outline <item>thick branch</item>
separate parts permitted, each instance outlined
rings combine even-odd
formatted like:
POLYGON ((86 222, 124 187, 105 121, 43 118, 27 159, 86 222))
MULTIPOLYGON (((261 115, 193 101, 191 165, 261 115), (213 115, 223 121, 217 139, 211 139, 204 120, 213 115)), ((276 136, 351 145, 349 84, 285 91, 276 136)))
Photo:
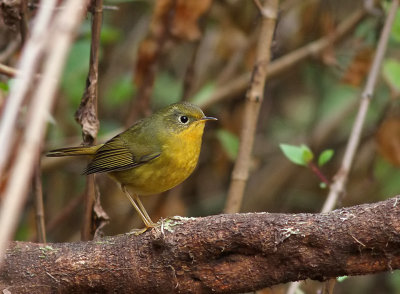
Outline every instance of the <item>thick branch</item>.
POLYGON ((0 288, 20 293, 101 293, 105 292, 124 293, 234 293, 245 292, 285 282, 308 278, 321 280, 344 275, 358 275, 400 269, 400 196, 386 201, 341 209, 321 214, 283 214, 255 213, 224 215, 169 221, 160 228, 149 231, 139 236, 126 234, 95 241, 44 245, 20 242, 13 242, 7 252, 5 264, 0 274, 0 288))

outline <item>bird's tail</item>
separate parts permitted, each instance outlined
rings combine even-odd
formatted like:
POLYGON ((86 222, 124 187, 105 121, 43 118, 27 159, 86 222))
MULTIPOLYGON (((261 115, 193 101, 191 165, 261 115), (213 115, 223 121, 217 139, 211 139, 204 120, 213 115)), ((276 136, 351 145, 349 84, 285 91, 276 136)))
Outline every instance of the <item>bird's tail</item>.
POLYGON ((84 146, 70 147, 57 149, 49 151, 45 156, 52 157, 75 156, 86 155, 94 155, 96 152, 102 145, 97 145, 95 146, 84 146))

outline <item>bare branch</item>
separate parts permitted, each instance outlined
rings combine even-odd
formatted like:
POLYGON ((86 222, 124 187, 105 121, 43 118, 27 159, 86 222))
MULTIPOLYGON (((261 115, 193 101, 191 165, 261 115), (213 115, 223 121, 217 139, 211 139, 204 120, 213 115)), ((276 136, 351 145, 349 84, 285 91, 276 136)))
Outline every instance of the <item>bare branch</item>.
POLYGON ((6 65, 0 63, 0 74, 2 74, 6 75, 10 77, 15 77, 17 75, 18 71, 16 69, 6 65))
POLYGON ((89 9, 93 15, 91 28, 92 32, 91 38, 90 61, 89 72, 86 81, 86 87, 79 107, 75 114, 75 119, 82 127, 83 144, 87 145, 92 145, 96 138, 99 127, 99 123, 97 115, 98 85, 98 70, 99 56, 100 38, 102 19, 102 10, 103 0, 92 0, 89 9))
POLYGON ((338 197, 343 194, 348 177, 353 161, 354 157, 360 141, 363 126, 370 102, 372 98, 378 75, 380 71, 381 64, 385 53, 391 30, 396 13, 399 4, 399 0, 394 0, 392 4, 379 40, 377 49, 370 72, 367 79, 365 89, 362 95, 359 110, 356 117, 349 139, 342 162, 341 166, 334 178, 334 181, 330 187, 329 193, 322 209, 322 212, 326 212, 331 210, 335 207, 338 197))
MULTIPOLYGON (((370 101, 372 99, 373 93, 377 78, 384 55, 389 37, 390 32, 394 19, 395 14, 397 10, 398 2, 397 0, 392 3, 391 11, 387 18, 378 43, 378 47, 366 85, 364 92, 363 92, 359 110, 352 129, 342 162, 342 164, 334 178, 334 180, 330 187, 329 193, 325 201, 321 211, 322 213, 330 211, 335 208, 339 196, 343 194, 354 157, 356 151, 360 142, 361 134, 370 101)), ((291 284, 286 294, 293 294, 301 284, 301 282, 296 282, 291 284)), ((329 288, 333 289, 335 283, 334 279, 326 282, 323 288, 325 289, 329 288)))
MULTIPOLYGON (((250 158, 252 150, 260 106, 263 100, 265 82, 267 75, 268 67, 270 60, 270 49, 274 31, 276 19, 268 17, 263 14, 263 16, 257 50, 255 63, 252 75, 250 86, 246 95, 245 107, 240 140, 239 152, 232 174, 231 182, 229 187, 228 196, 224 211, 228 213, 238 212, 241 206, 244 190, 248 178, 250 158)), ((276 15, 278 8, 278 0, 266 0, 262 10, 276 15)))
MULTIPOLYGON (((278 75, 299 62, 314 55, 318 54, 334 43, 337 42, 347 34, 363 19, 366 14, 365 10, 357 10, 337 27, 336 31, 332 34, 310 43, 271 62, 268 68, 268 77, 270 78, 278 75)), ((228 82, 224 83, 224 86, 218 88, 214 94, 206 101, 199 106, 203 109, 207 109, 210 106, 229 98, 233 96, 233 94, 243 92, 249 84, 251 76, 251 73, 246 73, 228 82)))
POLYGON ((180 218, 164 222, 162 226, 138 236, 127 234, 88 242, 66 243, 44 245, 24 242, 12 242, 7 252, 6 263, 0 273, 0 290, 6 289, 20 293, 167 293, 242 293, 290 281, 307 278, 321 280, 344 275, 360 275, 400 269, 400 196, 382 202, 356 206, 319 214, 282 214, 256 213, 221 215, 199 218, 180 218))
MULTIPOLYGON (((101 30, 103 7, 103 0, 92 0, 89 9, 92 15, 92 20, 91 31, 92 29, 89 69, 88 75, 86 81, 86 87, 79 107, 75 114, 75 119, 82 127, 83 145, 92 145, 95 143, 99 127, 98 112, 98 74, 99 54, 101 30)), ((94 175, 87 176, 87 179, 84 200, 85 205, 82 230, 81 235, 81 240, 91 240, 98 228, 95 221, 95 218, 101 219, 100 215, 95 216, 94 207, 96 204, 100 209, 99 197, 96 196, 96 185, 94 175), (97 199, 98 203, 94 204, 97 199)), ((106 215, 104 211, 102 211, 102 215, 106 215)), ((107 221, 108 217, 107 218, 103 221, 107 221)))
MULTIPOLYGON (((45 43, 48 45, 47 50, 48 55, 44 63, 42 78, 33 94, 28 116, 29 122, 25 130, 22 142, 16 152, 18 156, 10 172, 10 177, 6 186, 0 211, 0 253, 1 263, 7 242, 11 237, 14 231, 29 187, 28 184, 33 171, 35 158, 39 155, 39 151, 44 133, 47 117, 53 101, 61 72, 72 38, 83 15, 83 11, 78 4, 83 2, 79 0, 70 0, 65 2, 65 10, 61 11, 51 26, 45 21, 50 19, 52 8, 55 1, 47 0, 48 5, 43 6, 44 12, 39 13, 37 24, 41 30, 35 27, 32 33, 32 45, 37 58, 41 53, 45 43), (52 42, 38 42, 37 37, 40 41, 44 35, 46 40, 52 42), (50 27, 51 28, 48 34, 42 33, 50 27)), ((23 98, 33 78, 33 74, 37 60, 32 60, 32 51, 23 56, 21 63, 21 71, 25 73, 15 84, 12 90, 2 122, 0 133, 0 138, 8 134, 2 142, 9 142, 12 137, 9 127, 14 125, 23 98), (16 96, 19 100, 18 102, 12 101, 16 96), (34 68, 24 68, 30 65, 34 68)), ((32 47, 27 45, 26 50, 32 47)))
POLYGON ((33 187, 35 202, 35 214, 36 228, 37 238, 40 243, 46 243, 46 233, 44 217, 43 193, 42 184, 41 170, 40 165, 40 154, 37 159, 33 179, 33 187))
POLYGON ((56 4, 56 0, 48 0, 46 5, 45 5, 39 9, 34 26, 32 30, 32 35, 23 50, 21 59, 18 66, 20 72, 23 73, 15 82, 14 87, 12 87, 0 124, 0 142, 3 142, 2 151, 0 154, 0 174, 4 174, 4 168, 10 156, 11 147, 13 143, 12 137, 12 133, 15 129, 16 123, 21 105, 30 86, 34 75, 37 69, 42 51, 48 39, 41 37, 45 35, 45 31, 48 29, 52 14, 52 11, 56 4))

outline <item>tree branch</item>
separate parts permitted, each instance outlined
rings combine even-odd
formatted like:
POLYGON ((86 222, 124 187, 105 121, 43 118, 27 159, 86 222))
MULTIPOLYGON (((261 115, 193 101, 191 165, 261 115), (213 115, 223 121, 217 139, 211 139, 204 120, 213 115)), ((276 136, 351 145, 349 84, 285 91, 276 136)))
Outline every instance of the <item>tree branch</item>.
POLYGON ((267 76, 268 68, 270 61, 270 50, 276 23, 276 17, 278 9, 278 0, 266 0, 263 6, 257 1, 255 2, 259 9, 261 6, 260 12, 263 17, 261 24, 261 29, 259 37, 256 55, 256 59, 253 70, 249 88, 246 94, 246 98, 238 154, 232 173, 227 199, 224 210, 227 213, 232 213, 239 212, 241 205, 245 188, 247 183, 249 172, 251 155, 259 112, 264 95, 264 88, 267 76))
POLYGON ((86 293, 90 292, 149 293, 241 293, 290 281, 308 278, 319 280, 345 275, 360 275, 392 270, 400 268, 400 196, 382 202, 356 206, 319 214, 288 214, 254 213, 210 216, 202 218, 179 219, 165 222, 161 228, 151 230, 139 236, 127 234, 94 241, 45 245, 12 241, 6 255, 5 265, 0 272, 0 288, 20 293, 86 293))
POLYGON ((399 0, 394 0, 392 4, 379 40, 378 45, 371 69, 368 76, 364 91, 361 98, 360 104, 346 148, 340 168, 334 177, 334 181, 330 187, 329 193, 321 211, 326 212, 333 209, 335 207, 337 200, 344 192, 350 171, 361 137, 361 135, 370 102, 373 97, 373 93, 384 56, 397 9, 399 4, 399 0))
MULTIPOLYGON (((386 49, 390 33, 398 6, 398 0, 394 0, 387 18, 378 43, 378 48, 374 58, 371 70, 370 70, 357 115, 349 138, 340 168, 334 177, 333 183, 330 186, 329 192, 322 208, 321 212, 327 212, 335 208, 338 198, 345 193, 345 188, 352 165, 361 137, 362 130, 367 113, 370 101, 372 98, 377 79, 386 49)), ((295 293, 295 290, 299 287, 300 283, 292 283, 288 290, 287 294, 295 293)), ((333 288, 335 281, 330 281, 329 286, 333 288)))
MULTIPOLYGON (((90 53, 89 70, 86 82, 86 87, 81 100, 81 104, 75 114, 76 121, 81 125, 82 129, 83 145, 93 145, 96 141, 97 134, 99 129, 98 110, 98 97, 99 55, 103 9, 103 0, 91 0, 88 10, 92 13, 91 34, 91 44, 90 53)), ((108 217, 102 208, 100 202, 100 197, 96 191, 95 175, 90 175, 87 177, 84 201, 84 209, 83 222, 81 232, 81 240, 91 240, 98 230, 107 223, 108 217), (99 207, 99 214, 96 213, 95 207, 99 207)))
MULTIPOLYGON (((53 5, 48 5, 43 13, 44 17, 37 16, 37 22, 32 31, 32 35, 28 41, 21 59, 19 69, 25 74, 18 78, 12 88, 0 127, 0 142, 4 142, 3 147, 12 140, 13 127, 19 113, 19 108, 34 78, 33 74, 38 66, 37 60, 33 60, 33 57, 38 57, 44 53, 48 54, 44 56, 42 77, 39 83, 35 86, 35 90, 32 94, 32 99, 27 116, 26 126, 21 142, 15 151, 18 155, 10 171, 10 177, 2 195, 2 202, 0 208, 0 265, 7 242, 11 237, 17 224, 19 214, 22 209, 28 190, 29 181, 32 174, 36 156, 38 156, 45 130, 47 117, 53 101, 66 56, 74 34, 83 16, 83 12, 78 5, 79 0, 70 0, 65 2, 65 9, 54 17, 44 42, 42 33, 51 18, 49 9, 52 10, 53 5), (32 48, 35 52, 27 52, 32 48), (26 68, 29 64, 34 68, 26 68), (37 37, 42 41, 38 43, 37 37)), ((2 173, 2 159, 7 159, 7 153, 4 149, 0 156, 0 173, 2 173), (2 157, 5 152, 6 158, 2 157)), ((56 4, 54 1, 46 1, 50 3, 56 4)), ((9 149, 12 144, 8 144, 9 149)))
MULTIPOLYGON (((331 46, 339 41, 355 28, 358 23, 365 17, 366 12, 363 8, 354 12, 337 27, 335 31, 331 34, 323 37, 270 62, 268 66, 268 77, 270 78, 275 77, 298 63, 311 56, 317 55, 328 47, 331 46)), ((245 91, 246 87, 249 85, 251 77, 251 73, 244 73, 238 77, 226 82, 213 93, 207 100, 198 105, 204 110, 215 104, 230 98, 235 94, 245 91)))

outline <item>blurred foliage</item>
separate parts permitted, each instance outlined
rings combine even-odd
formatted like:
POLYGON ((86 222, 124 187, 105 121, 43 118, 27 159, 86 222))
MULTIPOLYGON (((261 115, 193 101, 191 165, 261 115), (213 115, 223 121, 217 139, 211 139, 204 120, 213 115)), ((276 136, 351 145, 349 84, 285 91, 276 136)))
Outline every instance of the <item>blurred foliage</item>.
POLYGON ((113 82, 109 87, 105 93, 103 101, 106 106, 112 108, 116 108, 121 107, 129 101, 134 95, 136 91, 136 86, 132 83, 132 79, 129 74, 121 77, 113 82))
POLYGON ((172 75, 165 72, 160 72, 157 76, 154 85, 153 99, 153 103, 156 108, 161 108, 173 103, 178 102, 180 96, 182 92, 182 84, 177 78, 172 75))
POLYGON ((384 61, 383 68, 383 75, 388 84, 390 88, 398 93, 400 93, 400 63, 398 60, 392 59, 387 59, 384 61))
POLYGON ((67 62, 65 68, 63 77, 61 80, 61 87, 68 100, 71 104, 71 105, 75 110, 79 105, 85 88, 87 72, 89 68, 90 40, 89 38, 87 38, 76 41, 71 48, 67 62))
POLYGON ((0 82, 0 91, 1 89, 4 93, 8 93, 9 89, 9 84, 4 82, 0 82))
POLYGON ((239 143, 239 138, 234 134, 226 130, 222 129, 221 129, 217 131, 217 137, 225 151, 231 160, 234 161, 236 158, 238 153, 239 143))
MULTIPOLYGON (((175 13, 171 31, 160 37, 159 32, 167 29, 154 20, 153 12, 158 1, 123 0, 106 0, 105 5, 117 6, 117 10, 108 9, 104 13, 101 41, 101 57, 99 71, 99 117, 101 124, 98 142, 105 141, 126 125, 130 116, 137 120, 144 115, 138 109, 143 101, 141 89, 134 80, 150 68, 154 74, 154 85, 150 85, 151 97, 148 112, 180 100, 187 85, 191 94, 189 100, 199 104, 205 103, 224 86, 234 87, 231 81, 251 71, 254 60, 260 18, 252 1, 227 0, 213 1, 207 11, 197 20, 196 15, 186 20, 182 13, 175 13), (161 49, 145 63, 143 68, 138 67, 141 42, 149 38, 163 44, 161 49), (192 68, 192 77, 188 68, 192 68)), ((315 154, 324 154, 323 172, 331 180, 337 171, 348 139, 385 16, 384 12, 377 16, 370 14, 340 42, 267 81, 264 101, 260 113, 251 166, 251 171, 242 211, 296 212, 319 212, 326 196, 326 190, 319 189, 319 179, 310 171, 289 162, 279 148, 282 143, 297 146, 304 143, 315 154), (332 149, 335 154, 327 163, 328 155, 326 149, 332 149)), ((400 12, 398 12, 381 75, 369 111, 361 140, 347 186, 348 190, 340 205, 346 206, 382 200, 400 193, 400 174, 398 160, 400 136, 398 101, 400 80, 400 12)), ((177 214, 195 216, 220 213, 223 208, 234 161, 237 155, 245 97, 245 90, 231 92, 228 99, 214 104, 204 110, 205 114, 219 118, 218 122, 206 126, 199 166, 191 177, 180 186, 160 196, 144 197, 143 201, 153 220, 177 214)), ((363 5, 363 1, 312 1, 280 1, 282 9, 280 14, 272 52, 275 59, 331 33, 334 27, 363 5)), ((90 16, 82 25, 69 54, 53 114, 54 122, 49 127, 45 149, 81 144, 80 127, 74 122, 74 114, 80 102, 85 86, 89 63, 90 43, 90 16)), ((47 223, 54 221, 84 190, 85 178, 80 175, 87 161, 82 158, 56 160, 43 158, 43 185, 47 223)), ((105 176, 99 174, 96 178, 99 184, 103 206, 112 219, 106 230, 106 234, 118 234, 142 224, 128 201, 113 182, 105 176)), ((399 272, 364 277, 349 277, 335 287, 335 293, 400 293, 399 272), (378 291, 378 285, 389 292, 378 291)), ((48 233, 48 241, 70 241, 79 239, 83 206, 79 204, 48 233)), ((33 239, 36 234, 30 201, 17 234, 18 239, 33 239)), ((7 93, 10 81, 0 77, 0 93, 7 93)), ((315 293, 316 283, 306 283, 304 293, 315 293)), ((382 4, 386 10, 389 0, 382 4)))

